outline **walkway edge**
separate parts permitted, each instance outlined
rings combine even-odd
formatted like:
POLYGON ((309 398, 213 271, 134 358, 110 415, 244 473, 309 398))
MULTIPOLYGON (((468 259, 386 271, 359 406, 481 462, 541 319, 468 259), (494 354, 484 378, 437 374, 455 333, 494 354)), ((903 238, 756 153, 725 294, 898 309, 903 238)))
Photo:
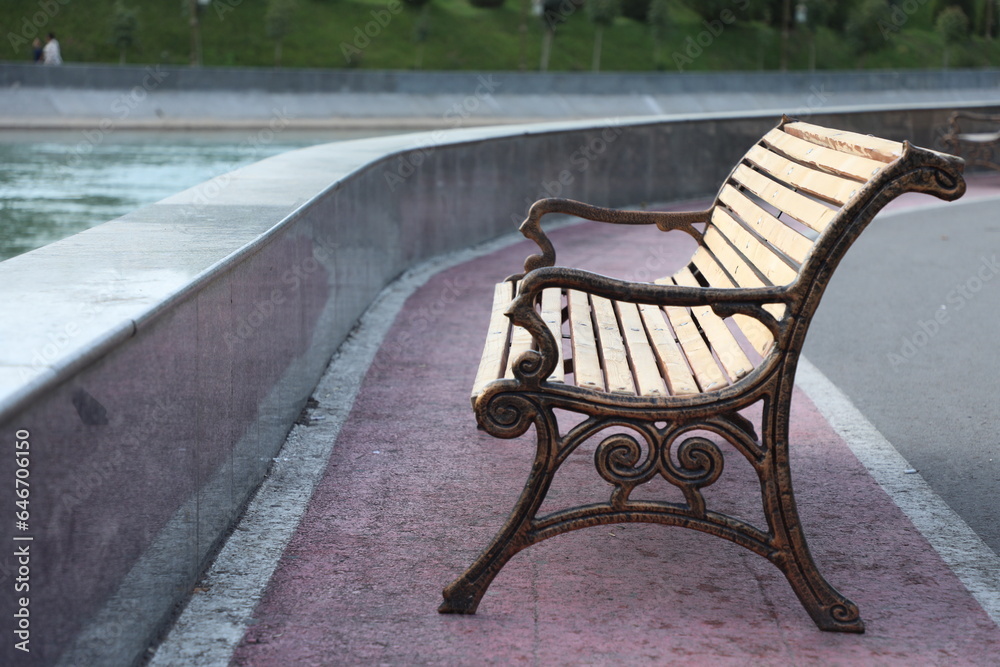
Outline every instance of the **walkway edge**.
MULTIPOLYGON (((294 426, 267 476, 248 505, 242 517, 163 642, 156 649, 148 665, 152 667, 185 667, 190 665, 226 667, 249 625, 252 615, 325 470, 341 428, 349 416, 368 369, 406 300, 435 274, 524 239, 520 233, 514 232, 476 246, 430 260, 408 271, 381 292, 336 353, 313 393, 320 405, 309 411, 307 423, 294 426)), ((546 225, 553 230, 577 222, 572 219, 546 225)))
POLYGON ((825 418, 881 487, 904 513, 961 581, 994 622, 1000 625, 1000 559, 970 527, 931 488, 919 473, 905 474, 912 468, 896 449, 854 405, 848 397, 805 357, 800 357, 795 382, 809 397, 825 418))

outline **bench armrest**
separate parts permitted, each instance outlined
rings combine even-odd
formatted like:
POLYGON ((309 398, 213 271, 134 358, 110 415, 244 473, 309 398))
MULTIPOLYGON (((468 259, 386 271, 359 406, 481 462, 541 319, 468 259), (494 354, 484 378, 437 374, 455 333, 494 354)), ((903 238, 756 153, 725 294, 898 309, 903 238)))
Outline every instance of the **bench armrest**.
POLYGON ((696 223, 708 222, 712 210, 689 212, 669 212, 622 210, 599 207, 568 199, 549 198, 536 201, 531 207, 526 218, 519 228, 525 237, 536 242, 541 250, 541 254, 532 254, 525 260, 524 273, 510 277, 517 280, 527 273, 539 268, 553 266, 555 262, 555 250, 540 224, 541 218, 548 213, 560 213, 574 215, 591 221, 633 225, 646 224, 655 224, 663 231, 679 229, 693 236, 696 240, 700 240, 702 234, 692 226, 696 223))
POLYGON ((729 288, 693 287, 629 282, 582 270, 559 267, 543 267, 530 272, 519 283, 517 293, 505 314, 517 325, 526 329, 537 342, 539 354, 527 354, 515 370, 515 375, 524 379, 549 377, 559 357, 556 347, 558 343, 534 306, 545 288, 560 288, 577 290, 608 299, 660 306, 709 306, 721 317, 742 314, 760 321, 771 331, 776 340, 782 338, 789 325, 787 314, 780 322, 763 307, 769 304, 785 304, 789 313, 800 296, 793 286, 777 286, 757 288, 729 288))

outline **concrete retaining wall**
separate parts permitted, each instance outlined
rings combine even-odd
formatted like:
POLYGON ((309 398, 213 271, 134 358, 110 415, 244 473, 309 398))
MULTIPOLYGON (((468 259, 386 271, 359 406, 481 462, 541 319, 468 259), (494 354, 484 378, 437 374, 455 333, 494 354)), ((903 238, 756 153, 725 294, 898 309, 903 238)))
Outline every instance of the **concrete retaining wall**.
MULTIPOLYGON (((14 512, 15 440, 27 443, 31 509, 26 530, 16 530, 12 516, 0 526, 0 541, 29 547, 30 611, 30 654, 19 653, 5 640, 1 662, 23 664, 127 664, 135 662, 184 598, 264 474, 334 351, 378 292, 402 271, 434 255, 468 246, 512 230, 530 201, 549 192, 609 206, 689 198, 713 194, 737 157, 779 119, 772 116, 718 115, 598 124, 591 122, 444 131, 331 144, 286 153, 233 172, 111 222, 0 264, 0 428, 7 451, 0 458, 4 505, 14 512)), ((948 113, 945 109, 883 110, 860 113, 834 110, 813 118, 818 122, 931 146, 948 113)), ((21 567, 9 546, 0 558, 0 584, 10 593, 21 567)), ((10 638, 17 596, 0 597, 0 630, 10 638)))
MULTIPOLYGON (((410 71, 341 69, 284 69, 111 65, 69 64, 59 67, 43 67, 22 63, 0 63, 0 87, 20 86, 95 89, 131 89, 151 70, 162 75, 162 90, 215 91, 221 90, 308 93, 338 92, 351 93, 464 94, 477 87, 481 74, 476 72, 410 71)), ((992 69, 942 70, 743 72, 701 73, 641 73, 505 72, 493 74, 505 80, 503 93, 515 95, 563 94, 578 95, 629 95, 633 94, 742 92, 807 93, 814 87, 833 92, 847 91, 870 92, 899 90, 991 89, 1000 85, 1000 70, 992 69)))

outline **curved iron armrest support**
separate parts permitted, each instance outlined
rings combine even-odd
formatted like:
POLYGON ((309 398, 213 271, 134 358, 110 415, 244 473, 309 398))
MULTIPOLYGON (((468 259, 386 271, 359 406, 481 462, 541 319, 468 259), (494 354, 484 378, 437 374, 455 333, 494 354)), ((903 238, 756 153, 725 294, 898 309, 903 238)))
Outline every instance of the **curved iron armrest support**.
POLYGON ((525 237, 536 242, 542 254, 532 254, 525 261, 523 273, 510 276, 506 280, 518 280, 535 269, 555 266, 555 250, 547 236, 540 227, 541 218, 548 213, 563 213, 598 222, 633 225, 646 224, 656 224, 662 232, 677 229, 684 231, 700 241, 701 233, 692 226, 696 223, 708 222, 712 210, 689 212, 668 212, 621 210, 594 206, 573 200, 556 198, 547 198, 536 201, 531 207, 527 217, 519 228, 525 237))
POLYGON ((518 292, 505 313, 515 324, 528 330, 538 345, 538 350, 525 352, 515 363, 513 369, 516 378, 526 383, 537 383, 551 374, 558 362, 557 343, 549 328, 534 307, 543 288, 564 288, 582 291, 605 298, 659 306, 709 306, 721 317, 743 314, 761 321, 778 340, 784 339, 802 296, 796 288, 797 281, 790 286, 728 289, 703 287, 692 287, 629 282, 582 270, 559 267, 542 267, 527 274, 518 286, 518 292), (785 316, 779 320, 762 307, 769 304, 786 304, 785 316))
POLYGON ((945 147, 953 151, 957 146, 960 135, 964 134, 961 128, 960 120, 968 120, 981 123, 992 123, 998 126, 993 132, 1000 132, 1000 115, 996 114, 990 114, 962 111, 955 111, 949 116, 947 132, 942 137, 942 141, 945 147))

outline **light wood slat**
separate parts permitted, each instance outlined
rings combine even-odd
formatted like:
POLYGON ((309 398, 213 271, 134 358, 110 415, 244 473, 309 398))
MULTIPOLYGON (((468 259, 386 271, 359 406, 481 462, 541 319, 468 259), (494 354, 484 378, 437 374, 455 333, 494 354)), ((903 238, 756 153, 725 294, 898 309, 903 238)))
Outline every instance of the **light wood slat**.
MULTIPOLYGON (((728 384, 726 377, 716 362, 690 313, 689 309, 685 307, 667 306, 664 310, 683 353, 702 391, 710 391, 718 389, 728 384)), ((673 284, 672 278, 664 278, 656 281, 657 284, 673 284)))
POLYGON ((528 331, 522 327, 518 326, 512 326, 510 347, 506 367, 505 378, 510 379, 514 379, 513 366, 522 354, 532 348, 533 344, 533 339, 528 331))
POLYGON ((563 383, 565 379, 562 346, 562 303, 561 288, 547 288, 542 291, 541 310, 541 316, 547 325, 555 340, 558 357, 558 362, 552 374, 548 377, 548 381, 563 383))
POLYGON ((736 213, 740 218, 751 226, 763 238, 786 255, 801 264, 813 247, 813 241, 783 223, 762 208, 731 185, 725 184, 720 195, 720 200, 736 213))
POLYGON ((787 285, 797 277, 797 271, 784 262, 774 251, 760 241, 742 226, 723 208, 716 207, 712 213, 711 224, 717 228, 773 285, 787 285))
POLYGON ((843 206, 862 188, 862 184, 856 181, 825 173, 797 163, 758 145, 750 149, 746 155, 746 159, 776 178, 793 186, 799 190, 813 195, 821 199, 843 206))
MULTIPOLYGON (((698 306, 690 309, 704 332, 723 367, 733 382, 740 379, 753 370, 753 365, 723 319, 716 314, 710 306, 698 306)), ((699 283, 689 269, 685 268, 675 274, 674 279, 677 284, 682 286, 699 287, 699 283)))
POLYGON ((571 333, 571 346, 573 357, 573 369, 576 386, 601 390, 605 389, 604 378, 599 359, 591 315, 591 310, 587 293, 572 290, 567 290, 570 329, 571 333))
POLYGON ((635 395, 636 389, 614 307, 611 300, 591 294, 591 301, 605 375, 607 390, 612 393, 635 395))
POLYGON ((813 143, 843 152, 870 158, 884 162, 890 162, 901 156, 903 151, 903 144, 867 135, 830 129, 802 122, 786 123, 783 129, 787 133, 813 143))
MULTIPOLYGON (((716 228, 709 226, 704 237, 704 242, 721 265, 733 280, 737 286, 747 288, 768 286, 747 266, 745 261, 740 257, 716 228)), ((763 307, 778 318, 783 317, 785 306, 782 304, 768 304, 763 307)))
POLYGON ((821 233, 837 215, 836 211, 764 176, 742 163, 737 168, 733 176, 734 180, 745 187, 763 201, 811 228, 821 233))
POLYGON ((678 345, 664 317, 664 313, 658 307, 647 304, 640 304, 639 310, 650 339, 663 376, 666 380, 670 394, 676 396, 690 395, 699 393, 699 388, 678 345))
POLYGON ((513 297, 513 282, 503 282, 495 285, 493 302, 488 333, 472 391, 472 401, 479 395, 486 384, 503 376, 506 362, 506 351, 511 329, 511 322, 504 313, 513 297))
POLYGON ((763 138, 766 144, 787 157, 842 176, 857 179, 865 183, 886 166, 884 162, 865 157, 840 152, 836 150, 815 144, 777 129, 773 129, 763 138))
MULTIPOLYGON (((770 330, 759 321, 746 315, 738 314, 732 316, 737 325, 757 352, 763 357, 769 353, 774 343, 774 338, 770 330)), ((704 248, 700 248, 693 256, 692 261, 709 285, 720 288, 735 288, 736 286, 730 279, 709 252, 704 248)))
POLYGON ((639 394, 643 396, 667 396, 667 390, 655 357, 650 345, 642 319, 637 306, 627 302, 615 302, 629 356, 632 362, 637 389, 639 394))

